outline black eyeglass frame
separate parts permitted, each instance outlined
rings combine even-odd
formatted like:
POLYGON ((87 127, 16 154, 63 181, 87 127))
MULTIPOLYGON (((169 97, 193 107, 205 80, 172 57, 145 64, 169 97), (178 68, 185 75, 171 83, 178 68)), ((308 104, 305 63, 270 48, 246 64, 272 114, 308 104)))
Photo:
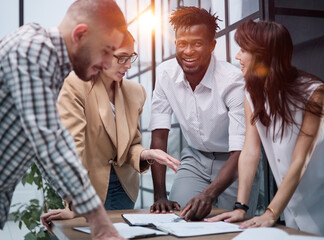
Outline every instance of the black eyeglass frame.
POLYGON ((138 54, 134 52, 135 53, 133 53, 129 56, 118 56, 114 54, 113 55, 116 59, 117 57, 117 63, 122 65, 127 63, 128 59, 129 61, 130 59, 131 63, 135 62, 138 57, 138 54))

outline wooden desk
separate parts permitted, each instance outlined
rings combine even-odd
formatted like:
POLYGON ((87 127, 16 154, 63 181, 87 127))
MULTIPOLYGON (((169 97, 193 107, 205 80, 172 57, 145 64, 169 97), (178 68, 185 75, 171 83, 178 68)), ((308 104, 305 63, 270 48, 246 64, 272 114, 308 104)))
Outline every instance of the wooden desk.
MULTIPOLYGON (((84 218, 77 218, 69 220, 53 221, 53 226, 52 230, 58 238, 60 240, 90 240, 91 238, 89 234, 84 233, 74 230, 73 231, 73 227, 80 226, 88 226, 84 218)), ((149 213, 149 209, 136 209, 132 210, 121 210, 107 211, 110 218, 114 223, 119 222, 126 222, 122 219, 121 214, 128 213, 149 213)), ((182 238, 188 240, 194 239, 197 240, 230 240, 240 233, 226 233, 228 234, 209 235, 197 237, 182 238)), ((275 226, 285 231, 289 234, 296 235, 312 235, 307 233, 299 231, 294 229, 288 228, 284 226, 275 226)), ((162 239, 171 240, 177 239, 179 238, 169 235, 163 236, 148 238, 144 238, 148 240, 151 239, 158 240, 162 239)), ((225 210, 214 207, 216 208, 213 208, 209 217, 225 212, 225 210)))

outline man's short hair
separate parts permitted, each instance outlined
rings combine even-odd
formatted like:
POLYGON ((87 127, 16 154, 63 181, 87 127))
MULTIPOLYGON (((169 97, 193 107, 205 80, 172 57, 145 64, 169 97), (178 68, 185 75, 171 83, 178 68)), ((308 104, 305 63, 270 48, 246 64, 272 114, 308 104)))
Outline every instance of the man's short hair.
POLYGON ((78 0, 73 3, 68 10, 68 12, 77 22, 82 23, 85 21, 94 21, 95 24, 104 26, 112 29, 116 28, 120 31, 125 34, 127 31, 127 26, 126 21, 122 12, 117 4, 114 0, 78 0))
POLYGON ((217 20, 219 20, 218 16, 215 15, 217 14, 211 14, 210 9, 208 13, 208 11, 202 8, 199 8, 191 6, 192 7, 182 7, 172 13, 169 21, 173 27, 175 31, 182 27, 188 28, 194 25, 198 25, 202 24, 207 26, 208 32, 208 37, 210 41, 214 40, 215 38, 216 33, 217 29, 221 29, 220 28, 217 23, 217 20))

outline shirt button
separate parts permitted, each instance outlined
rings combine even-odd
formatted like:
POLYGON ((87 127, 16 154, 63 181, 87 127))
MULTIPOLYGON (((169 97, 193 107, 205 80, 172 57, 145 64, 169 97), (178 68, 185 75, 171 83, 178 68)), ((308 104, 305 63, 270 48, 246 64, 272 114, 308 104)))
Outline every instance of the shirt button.
POLYGON ((279 158, 277 159, 278 163, 280 163, 280 159, 279 158))
POLYGON ((115 160, 111 159, 107 162, 110 164, 112 164, 114 161, 115 160))
POLYGON ((294 216, 295 217, 299 216, 298 215, 295 211, 294 216))

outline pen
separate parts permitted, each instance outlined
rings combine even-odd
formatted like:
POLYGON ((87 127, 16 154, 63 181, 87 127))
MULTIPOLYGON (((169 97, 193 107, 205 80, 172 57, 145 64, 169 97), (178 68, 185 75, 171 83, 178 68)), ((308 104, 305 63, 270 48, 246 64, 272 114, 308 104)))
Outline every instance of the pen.
POLYGON ((179 222, 183 220, 184 220, 184 216, 180 217, 178 217, 174 219, 173 218, 173 222, 179 222))

